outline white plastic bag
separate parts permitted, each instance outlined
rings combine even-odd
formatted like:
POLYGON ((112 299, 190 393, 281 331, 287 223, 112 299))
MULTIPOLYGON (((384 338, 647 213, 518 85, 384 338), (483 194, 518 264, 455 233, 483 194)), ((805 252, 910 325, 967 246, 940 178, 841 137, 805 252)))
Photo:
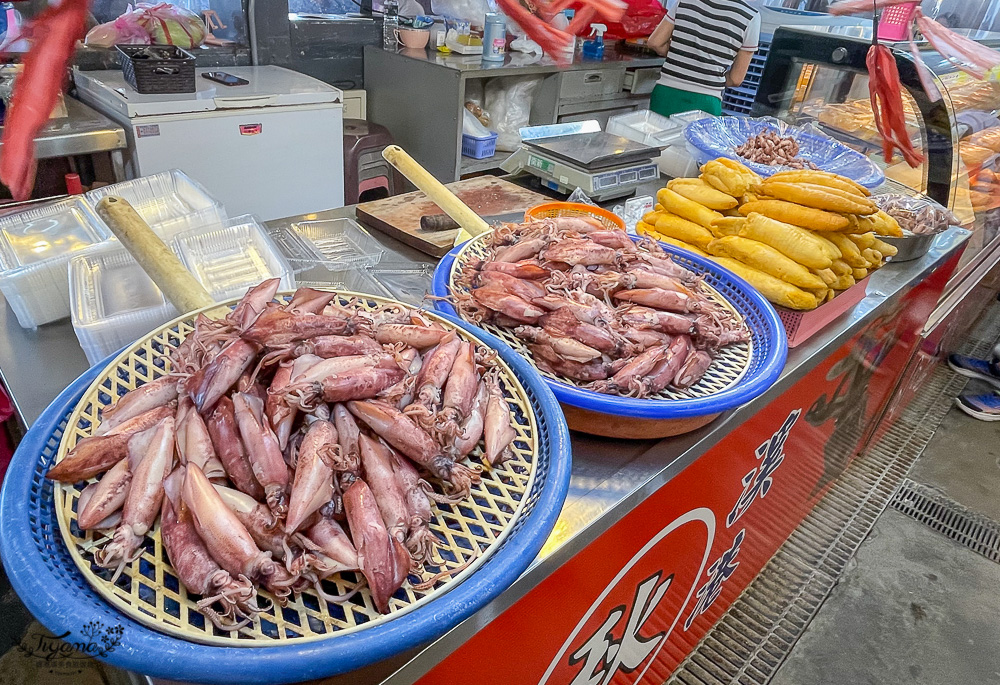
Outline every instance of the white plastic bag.
POLYGON ((477 138, 483 138, 491 135, 490 131, 467 109, 463 109, 463 134, 470 135, 477 138))
POLYGON ((542 81, 542 77, 532 76, 516 76, 492 79, 485 87, 485 107, 490 113, 492 125, 498 134, 496 149, 503 151, 515 151, 521 143, 519 129, 528 125, 534 92, 542 81))
POLYGON ((431 12, 436 15, 466 21, 481 26, 485 25, 485 15, 489 12, 495 11, 486 0, 431 0, 431 12))

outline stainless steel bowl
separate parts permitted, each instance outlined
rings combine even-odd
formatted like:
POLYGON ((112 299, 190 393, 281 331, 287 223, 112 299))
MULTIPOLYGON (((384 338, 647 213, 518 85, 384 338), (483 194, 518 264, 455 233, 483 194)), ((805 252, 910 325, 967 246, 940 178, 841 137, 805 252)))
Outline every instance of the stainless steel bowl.
POLYGON ((908 234, 901 237, 879 236, 880 240, 896 247, 898 251, 897 254, 889 259, 890 262, 901 262, 915 260, 927 253, 937 234, 908 234))

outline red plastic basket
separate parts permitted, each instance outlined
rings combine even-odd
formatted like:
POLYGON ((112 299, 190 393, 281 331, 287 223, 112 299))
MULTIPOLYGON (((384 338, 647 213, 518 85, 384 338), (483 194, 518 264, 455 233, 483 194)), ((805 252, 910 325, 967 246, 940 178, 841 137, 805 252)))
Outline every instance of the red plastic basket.
POLYGON ((877 36, 879 40, 900 41, 907 38, 909 26, 916 9, 919 3, 911 3, 889 6, 882 10, 877 31, 877 36))
POLYGON ((839 294, 829 302, 811 311, 796 311, 777 306, 775 308, 785 328, 789 347, 793 348, 803 343, 814 335, 835 319, 846 312, 865 298, 867 285, 870 277, 866 277, 855 285, 839 294))

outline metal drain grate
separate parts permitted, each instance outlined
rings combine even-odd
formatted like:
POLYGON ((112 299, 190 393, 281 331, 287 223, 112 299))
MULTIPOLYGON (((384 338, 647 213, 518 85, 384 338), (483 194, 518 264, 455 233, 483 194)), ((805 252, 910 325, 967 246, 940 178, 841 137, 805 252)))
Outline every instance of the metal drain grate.
POLYGON ((1000 525, 987 517, 967 509, 934 488, 905 478, 890 504, 895 509, 921 522, 951 539, 995 562, 1000 562, 1000 525))
MULTIPOLYGON (((755 579, 668 679, 668 685, 763 685, 768 683, 811 621, 883 511, 951 407, 952 401, 962 390, 968 380, 939 365, 891 429, 881 439, 862 454, 845 471, 755 579)), ((1000 316, 992 316, 978 327, 963 347, 964 354, 983 355, 991 348, 1000 333, 1000 316)), ((990 531, 996 544, 1000 545, 1000 530, 994 524, 990 531)))

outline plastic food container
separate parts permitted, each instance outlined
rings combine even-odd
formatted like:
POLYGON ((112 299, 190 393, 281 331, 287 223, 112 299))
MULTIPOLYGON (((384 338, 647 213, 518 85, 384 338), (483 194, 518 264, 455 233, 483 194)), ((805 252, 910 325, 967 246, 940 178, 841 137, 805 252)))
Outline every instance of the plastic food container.
POLYGON ((23 328, 31 328, 67 317, 70 313, 69 288, 66 275, 68 262, 74 254, 108 238, 107 229, 89 206, 79 197, 74 197, 0 218, 0 288, 23 328))
POLYGON ((683 134, 683 123, 658 114, 650 110, 643 110, 610 117, 606 129, 607 133, 621 136, 652 147, 664 147, 682 138, 683 134))
MULTIPOLYGON (((94 364, 179 314, 126 249, 113 241, 78 254, 69 264, 69 278, 73 325, 78 339, 90 363, 94 364)), ((252 216, 234 218, 229 224, 194 229, 179 236, 168 243, 184 265, 210 293, 215 300, 220 301, 242 296, 248 288, 268 278, 281 277, 280 289, 290 290, 295 287, 294 275, 283 254, 252 216)))
MULTIPOLYGON (((318 264, 334 271, 341 271, 345 269, 376 266, 382 258, 384 251, 380 243, 354 220, 347 218, 330 219, 298 222, 291 225, 292 230, 307 241, 319 254, 318 264)), ((316 262, 307 266, 315 266, 316 262)))
POLYGON ((317 267, 297 275, 296 280, 297 286, 302 287, 343 290, 365 293, 386 297, 392 297, 392 292, 375 275, 369 267, 353 268, 336 271, 332 271, 323 267, 317 267))
POLYGON ((200 227, 225 224, 227 216, 224 206, 209 195, 202 186, 177 169, 167 171, 92 190, 84 196, 94 208, 104 196, 117 195, 128 201, 160 237, 169 240, 183 232, 200 227))
POLYGON ((295 287, 294 274, 285 257, 266 232, 251 215, 234 218, 228 225, 207 229, 197 229, 178 235, 176 239, 176 250, 183 264, 218 301, 242 296, 247 289, 269 278, 281 278, 280 289, 290 290, 295 287))
POLYGON ((70 261, 69 271, 72 323, 81 347, 92 365, 178 315, 176 309, 168 302, 154 283, 126 249, 114 242, 82 252, 70 261))

